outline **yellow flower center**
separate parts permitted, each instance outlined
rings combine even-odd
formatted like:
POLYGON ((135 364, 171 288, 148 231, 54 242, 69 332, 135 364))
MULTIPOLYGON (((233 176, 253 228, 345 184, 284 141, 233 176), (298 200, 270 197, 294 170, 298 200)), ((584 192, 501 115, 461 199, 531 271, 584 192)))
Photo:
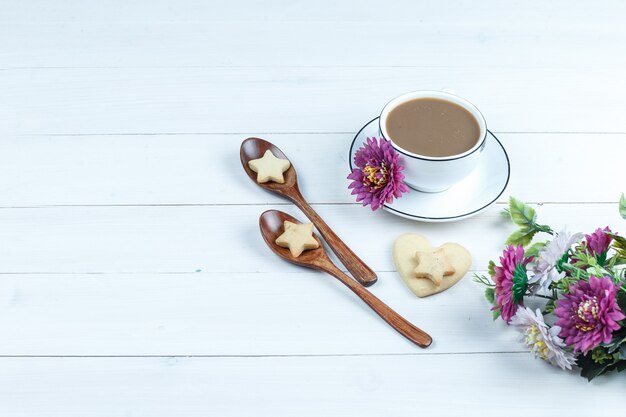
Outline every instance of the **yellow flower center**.
POLYGON ((525 332, 525 342, 528 347, 538 355, 541 359, 547 360, 548 358, 549 349, 536 325, 531 325, 525 332))
POLYGON ((579 304, 577 311, 577 315, 583 323, 580 322, 575 325, 576 328, 584 332, 586 332, 595 329, 595 323, 591 323, 592 318, 595 321, 598 317, 598 308, 597 298, 594 296, 593 298, 585 301, 579 304))
POLYGON ((388 170, 383 164, 381 167, 366 165, 362 170, 366 175, 367 181, 376 189, 382 188, 387 184, 388 170))

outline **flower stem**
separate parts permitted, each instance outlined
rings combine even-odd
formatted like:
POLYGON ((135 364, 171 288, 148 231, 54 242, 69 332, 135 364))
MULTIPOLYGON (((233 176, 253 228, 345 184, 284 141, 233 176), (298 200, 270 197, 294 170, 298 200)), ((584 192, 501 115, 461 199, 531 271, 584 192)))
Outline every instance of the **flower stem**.
POLYGON ((535 294, 534 297, 538 297, 550 300, 556 300, 556 298, 554 297, 538 294, 535 294))
POLYGON ((539 232, 543 232, 547 233, 551 235, 554 235, 554 232, 549 226, 545 225, 540 225, 535 223, 531 226, 533 226, 533 228, 539 232))
POLYGON ((475 273, 473 279, 473 281, 477 283, 482 284, 489 287, 495 287, 495 284, 494 284, 488 279, 483 275, 479 275, 475 273))

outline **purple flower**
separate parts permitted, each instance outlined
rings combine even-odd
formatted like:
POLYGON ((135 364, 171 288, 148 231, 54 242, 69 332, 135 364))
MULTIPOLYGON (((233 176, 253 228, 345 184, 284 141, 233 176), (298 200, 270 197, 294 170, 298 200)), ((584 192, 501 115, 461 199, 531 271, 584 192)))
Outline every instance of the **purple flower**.
POLYGON ((495 300, 496 306, 491 310, 500 309, 502 319, 508 324, 520 305, 523 305, 523 297, 526 291, 527 280, 526 271, 526 264, 532 260, 532 258, 524 258, 524 248, 520 245, 516 247, 509 245, 504 251, 500 259, 501 266, 495 266, 493 279, 495 283, 495 300))
POLYGON ((597 228, 593 233, 589 235, 585 235, 585 240, 583 241, 583 245, 588 248, 591 254, 595 256, 601 255, 608 250, 610 244, 613 239, 605 233, 608 232, 612 232, 608 226, 603 229, 597 228))
POLYGON ((356 166, 348 176, 352 181, 348 188, 352 190, 352 195, 357 195, 357 202, 362 202, 364 207, 370 203, 372 211, 378 209, 385 203, 391 203, 394 198, 399 198, 404 193, 409 191, 408 187, 403 183, 404 176, 401 172, 404 168, 398 160, 399 156, 390 144, 385 139, 367 138, 366 142, 356 153, 354 160, 356 166))
POLYGON ((581 352, 585 354, 601 343, 607 343, 611 341, 613 331, 618 330, 621 326, 616 322, 626 318, 616 302, 616 294, 619 288, 613 282, 610 277, 598 278, 592 275, 588 281, 581 280, 570 286, 569 293, 564 294, 564 298, 558 300, 557 307, 554 312, 558 319, 555 324, 561 327, 559 336, 564 339, 566 344, 573 346, 575 352, 581 352))

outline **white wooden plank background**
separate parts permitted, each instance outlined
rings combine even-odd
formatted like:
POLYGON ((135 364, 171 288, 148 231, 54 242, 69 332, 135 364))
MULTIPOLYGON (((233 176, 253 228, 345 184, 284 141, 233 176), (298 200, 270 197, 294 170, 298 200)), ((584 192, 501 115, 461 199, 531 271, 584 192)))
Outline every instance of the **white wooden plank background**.
POLYGON ((426 89, 447 89, 471 98, 483 110, 489 127, 495 131, 532 132, 626 132, 623 73, 620 66, 598 71, 594 68, 566 68, 562 69, 481 67, 426 67, 397 68, 324 67, 214 68, 67 68, 7 69, 3 76, 7 86, 1 112, 9 115, 7 129, 30 134, 69 134, 273 132, 352 132, 377 115, 388 99, 417 86, 426 89), (591 105, 598 116, 589 117, 591 105))
POLYGON ((574 416, 621 413, 625 376, 614 375, 589 383, 573 373, 560 372, 524 353, 514 331, 492 321, 480 288, 467 278, 448 292, 426 299, 415 299, 393 271, 389 247, 398 234, 409 231, 426 234, 435 243, 453 240, 466 245, 474 255, 473 271, 483 270, 511 228, 498 215, 509 193, 535 204, 542 221, 584 231, 609 224, 626 234, 615 203, 626 186, 622 169, 626 146, 626 55, 625 5, 619 1, 433 2, 231 1, 2 1, 0 8, 0 415, 14 416, 395 415, 435 414, 522 415, 556 413, 574 416), (421 224, 360 208, 346 191, 347 151, 355 131, 374 116, 388 99, 405 91, 426 88, 454 90, 477 104, 508 151, 513 169, 509 187, 496 206, 473 219, 451 224, 421 224), (259 213, 276 206, 298 216, 295 207, 256 188, 241 172, 238 160, 239 142, 249 135, 261 135, 278 144, 295 161, 305 195, 351 247, 379 273, 380 281, 370 290, 435 337, 434 346, 424 351, 403 340, 332 278, 280 262, 263 245, 256 228, 259 213))
MULTIPOLYGON (((285 204, 285 200, 260 190, 241 174, 241 166, 237 163, 240 142, 249 135, 262 136, 275 143, 294 160, 303 192, 310 201, 318 203, 355 203, 352 197, 346 190, 347 182, 348 151, 355 134, 250 134, 151 135, 21 136, 16 140, 13 134, 0 138, 0 164, 5 175, 0 176, 0 204, 5 207, 23 207, 59 205, 126 205, 157 204, 161 205, 274 204, 285 204), (218 171, 228 175, 227 181, 217 181, 218 171)), ((621 149, 626 140, 626 134, 519 134, 503 133, 497 135, 508 151, 512 172, 508 192, 532 202, 611 202, 616 200, 625 184, 620 173, 623 155, 594 145, 599 140, 610 149, 621 149), (598 177, 594 175, 576 175, 582 169, 587 172, 592 165, 604 175, 602 186, 598 186, 598 177), (562 149, 572 150, 560 155, 562 149)), ((498 201, 506 202, 509 196, 503 195, 498 201)))
POLYGON ((553 395, 565 389, 577 408, 567 411, 575 416, 594 415, 615 410, 614 415, 619 415, 623 407, 623 380, 603 381, 590 385, 585 381, 528 359, 526 353, 506 353, 497 355, 393 356, 197 358, 0 358, 1 369, 12 376, 10 393, 3 389, 0 396, 4 412, 11 416, 62 415, 71 417, 125 415, 162 415, 207 416, 206 410, 219 416, 266 415, 274 416, 365 415, 418 415, 429 411, 436 415, 461 415, 501 416, 506 409, 508 415, 561 415, 566 406, 553 395), (532 376, 533 386, 526 389, 534 391, 531 399, 515 397, 524 382, 520 375, 532 376), (590 389, 595 397, 588 401, 590 389), (493 373, 493 368, 506 370, 493 373), (551 389, 538 389, 538 384, 551 389))

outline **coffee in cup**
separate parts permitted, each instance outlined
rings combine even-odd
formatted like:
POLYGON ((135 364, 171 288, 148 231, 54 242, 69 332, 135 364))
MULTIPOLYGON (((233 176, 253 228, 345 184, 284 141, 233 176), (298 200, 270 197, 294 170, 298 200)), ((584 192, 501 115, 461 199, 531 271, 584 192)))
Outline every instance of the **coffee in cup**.
POLYGON ((460 97, 447 93, 435 91, 418 91, 400 96, 388 103, 383 110, 379 119, 381 135, 391 142, 392 146, 400 153, 405 166, 405 182, 414 189, 427 192, 437 192, 445 190, 468 175, 477 164, 485 142, 487 130, 484 118, 475 106, 460 97))

